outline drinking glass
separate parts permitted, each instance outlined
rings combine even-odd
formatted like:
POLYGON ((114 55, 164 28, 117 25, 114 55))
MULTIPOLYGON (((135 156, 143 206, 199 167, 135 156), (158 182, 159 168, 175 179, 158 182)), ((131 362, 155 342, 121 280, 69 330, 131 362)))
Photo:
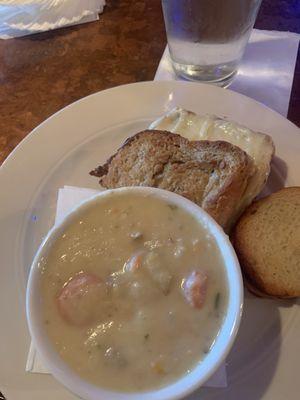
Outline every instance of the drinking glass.
POLYGON ((236 73, 250 35, 262 0, 162 0, 162 4, 168 42, 169 50, 174 70, 178 76, 190 80, 216 84, 220 86, 228 86, 236 73))

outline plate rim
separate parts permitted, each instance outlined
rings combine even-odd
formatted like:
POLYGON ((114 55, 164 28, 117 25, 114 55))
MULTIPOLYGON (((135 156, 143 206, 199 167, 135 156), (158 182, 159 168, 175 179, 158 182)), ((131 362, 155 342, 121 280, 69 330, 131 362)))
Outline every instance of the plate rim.
POLYGON ((300 131, 300 128, 286 117, 262 103, 243 94, 234 91, 229 88, 224 89, 220 87, 197 82, 175 81, 161 80, 159 81, 143 81, 130 83, 116 86, 95 92, 81 98, 73 102, 58 110, 40 123, 27 134, 8 155, 0 166, 0 172, 10 164, 15 158, 25 142, 32 140, 33 136, 38 134, 39 129, 47 124, 51 120, 62 114, 73 107, 89 100, 89 99, 103 95, 107 92, 111 92, 119 90, 127 89, 128 87, 149 86, 190 86, 202 88, 209 91, 225 91, 229 92, 231 97, 242 98, 246 101, 255 104, 269 113, 273 114, 275 118, 279 118, 285 123, 290 125, 290 128, 300 131))

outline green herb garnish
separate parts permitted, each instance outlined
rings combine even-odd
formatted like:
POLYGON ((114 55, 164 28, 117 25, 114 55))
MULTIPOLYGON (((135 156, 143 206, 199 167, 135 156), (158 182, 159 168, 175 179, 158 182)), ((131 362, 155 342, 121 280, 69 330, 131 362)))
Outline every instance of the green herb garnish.
POLYGON ((221 294, 218 292, 215 297, 214 306, 215 310, 218 310, 220 304, 220 300, 221 294))

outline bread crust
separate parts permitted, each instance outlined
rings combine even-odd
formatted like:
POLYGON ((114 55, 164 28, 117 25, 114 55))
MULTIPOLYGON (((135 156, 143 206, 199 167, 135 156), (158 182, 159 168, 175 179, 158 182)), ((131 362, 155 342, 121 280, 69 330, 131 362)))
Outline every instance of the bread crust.
POLYGON ((128 138, 115 154, 109 158, 105 164, 98 167, 89 173, 100 178, 99 184, 107 188, 113 188, 137 185, 158 187, 175 192, 188 198, 202 207, 222 226, 228 230, 232 222, 232 218, 236 211, 236 205, 242 198, 247 186, 248 181, 253 173, 253 164, 251 159, 246 153, 236 146, 224 141, 190 141, 178 135, 166 131, 146 130, 128 138))

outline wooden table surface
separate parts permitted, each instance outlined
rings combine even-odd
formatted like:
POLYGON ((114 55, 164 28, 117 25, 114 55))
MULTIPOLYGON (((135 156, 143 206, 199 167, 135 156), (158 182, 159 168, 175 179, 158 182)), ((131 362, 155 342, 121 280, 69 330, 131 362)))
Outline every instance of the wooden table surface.
MULTIPOLYGON (((103 89, 136 81, 152 80, 166 43, 160 0, 108 0, 104 13, 100 17, 99 21, 58 30, 0 42, 0 164, 14 148, 30 131, 53 113, 78 99, 103 89)), ((298 0, 264 0, 255 26, 260 29, 291 31, 300 33, 300 4, 298 0)), ((297 62, 288 116, 290 120, 300 126, 300 59, 298 51, 297 62)))

